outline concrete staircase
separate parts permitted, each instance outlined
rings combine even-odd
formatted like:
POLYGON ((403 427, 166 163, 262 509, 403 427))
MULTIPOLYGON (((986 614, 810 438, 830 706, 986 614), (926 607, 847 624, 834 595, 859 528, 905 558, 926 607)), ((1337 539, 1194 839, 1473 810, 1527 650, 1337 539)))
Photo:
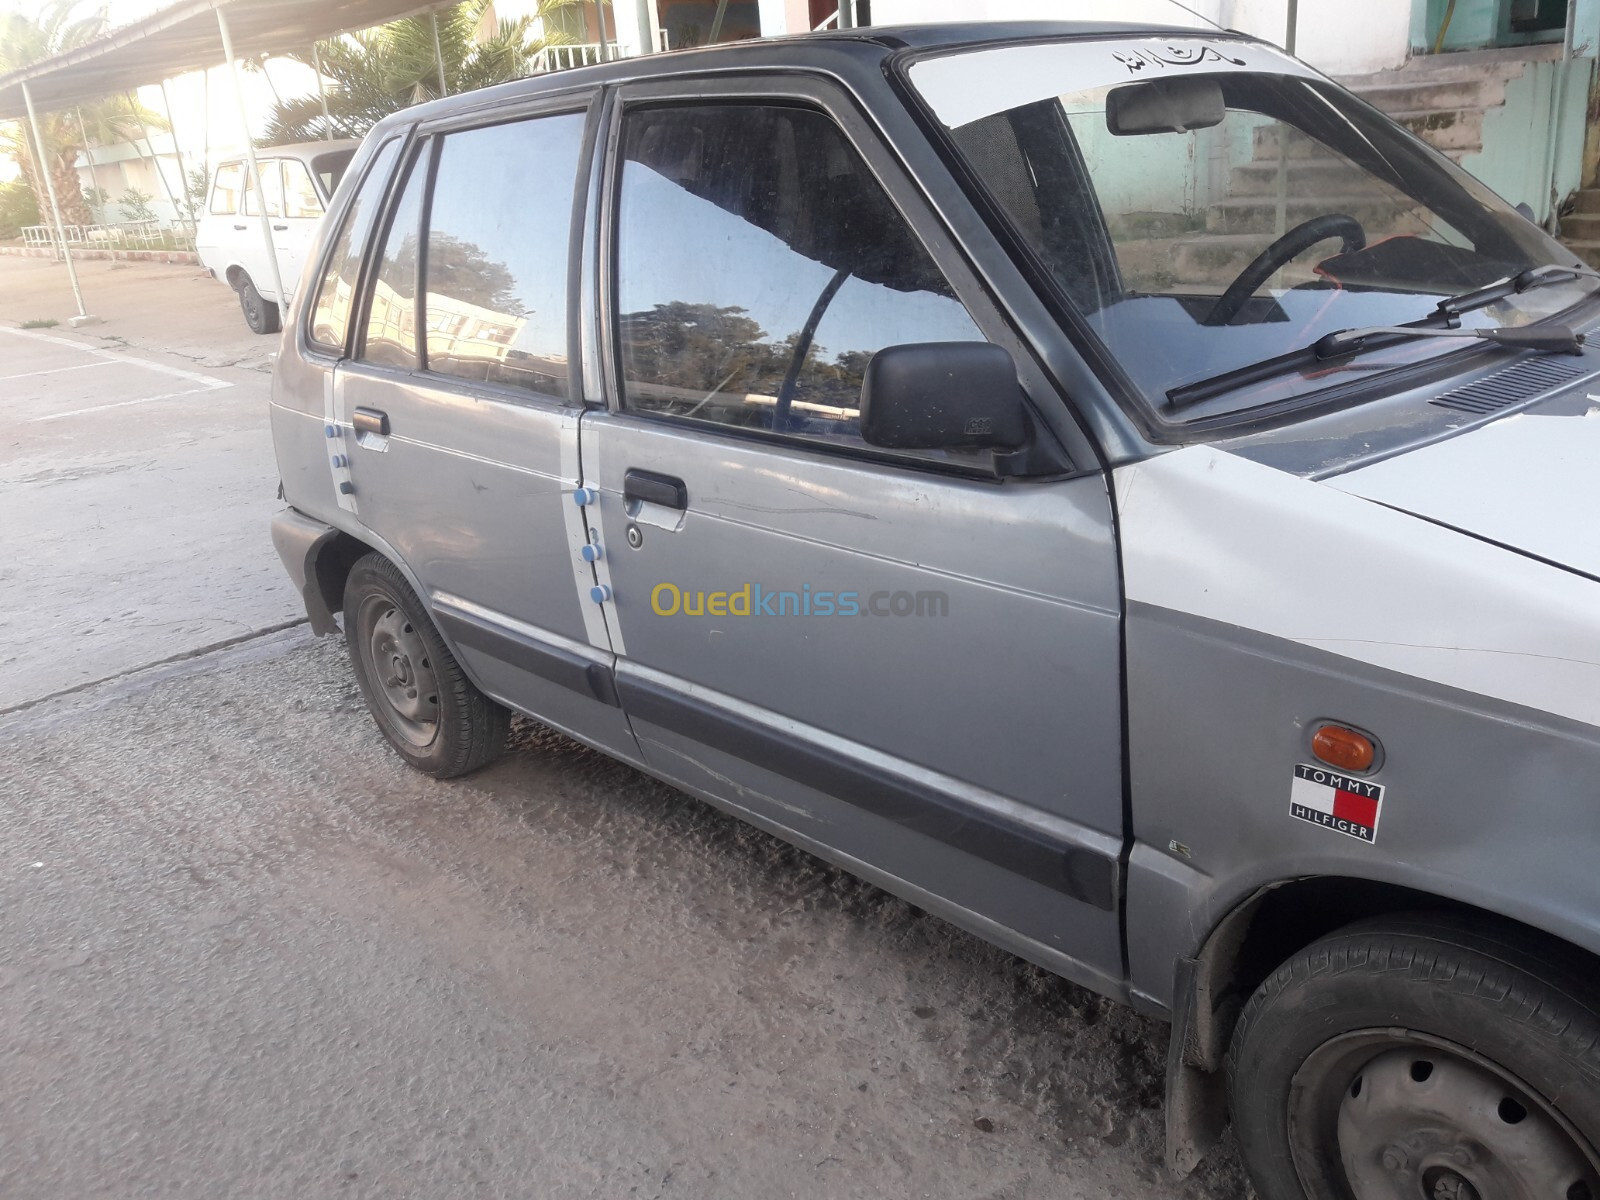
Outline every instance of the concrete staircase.
MULTIPOLYGON (((1112 232, 1131 287, 1159 290, 1174 278, 1204 290, 1224 287, 1279 232, 1321 213, 1345 212, 1359 219, 1373 237, 1426 232, 1408 197, 1325 155, 1312 141, 1292 132, 1280 153, 1278 127, 1257 129, 1250 160, 1231 169, 1222 198, 1186 220, 1181 214, 1125 214, 1112 232)), ((1485 112, 1505 103, 1507 82, 1519 77, 1532 57, 1559 53, 1559 46, 1419 57, 1394 70, 1339 81, 1458 163, 1482 151, 1485 112)), ((1564 220, 1580 253, 1600 255, 1600 191, 1580 196, 1580 213, 1564 220)), ((1323 245, 1286 270, 1281 282, 1290 284, 1312 279, 1311 266, 1331 251, 1323 245)))
POLYGON ((1581 190, 1577 193, 1573 210, 1560 218, 1562 242, 1592 267, 1600 268, 1600 188, 1590 187, 1581 190))

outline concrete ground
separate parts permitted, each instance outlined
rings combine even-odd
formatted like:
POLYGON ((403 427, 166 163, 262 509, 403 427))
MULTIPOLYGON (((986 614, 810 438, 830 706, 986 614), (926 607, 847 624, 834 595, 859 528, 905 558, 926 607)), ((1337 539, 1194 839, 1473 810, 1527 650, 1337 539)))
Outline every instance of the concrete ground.
POLYGON ((264 412, 263 341, 245 331, 228 291, 188 269, 96 264, 83 273, 102 326, 23 337, 15 323, 72 312, 62 279, 31 261, 0 258, 0 750, 0 795, 7 822, 0 882, 0 1196, 28 1200, 74 1197, 728 1197, 940 1197, 1232 1200, 1245 1189, 1230 1147, 1183 1183, 1161 1169, 1163 1027, 1051 977, 706 806, 526 721, 505 759, 468 780, 439 784, 402 767, 366 715, 338 639, 312 639, 299 615, 265 535, 275 484, 264 412))

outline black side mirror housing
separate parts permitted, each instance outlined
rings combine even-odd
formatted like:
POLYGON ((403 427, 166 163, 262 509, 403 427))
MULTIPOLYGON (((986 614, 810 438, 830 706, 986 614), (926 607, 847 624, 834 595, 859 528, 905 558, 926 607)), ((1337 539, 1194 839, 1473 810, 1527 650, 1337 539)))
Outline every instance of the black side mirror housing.
POLYGON ((1027 442, 1029 425, 1026 403, 1012 356, 1004 348, 985 342, 948 342, 897 345, 882 349, 871 359, 865 372, 860 409, 860 434, 869 445, 895 449, 979 449, 1014 450, 1027 442))

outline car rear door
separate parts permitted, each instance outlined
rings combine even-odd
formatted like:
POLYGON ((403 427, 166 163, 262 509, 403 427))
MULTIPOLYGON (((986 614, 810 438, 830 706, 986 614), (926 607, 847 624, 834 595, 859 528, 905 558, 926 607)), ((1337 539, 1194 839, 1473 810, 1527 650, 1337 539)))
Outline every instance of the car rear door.
POLYGON ((996 481, 989 463, 938 452, 891 458, 864 445, 856 431, 862 370, 876 349, 907 342, 996 340, 1013 352, 1036 404, 1061 404, 967 269, 917 191, 834 86, 789 78, 762 83, 639 84, 625 90, 610 140, 598 319, 607 340, 607 409, 583 417, 582 474, 595 490, 587 520, 600 539, 599 575, 618 659, 618 687, 650 769, 837 857, 994 938, 1017 930, 1034 958, 1114 989, 1120 983, 1119 858, 1123 844, 1118 581, 1107 485, 1090 456, 1059 479, 996 481))
POLYGON ((335 372, 333 406, 346 435, 351 503, 360 519, 413 575, 441 630, 482 690, 577 737, 630 759, 637 751, 611 685, 613 659, 602 615, 589 596, 595 575, 580 553, 587 537, 572 495, 578 484, 578 419, 569 370, 569 252, 580 167, 589 143, 588 96, 566 96, 517 111, 475 115, 422 128, 406 149, 365 274, 353 353, 335 372))
POLYGON ((299 280, 306 256, 324 212, 324 206, 305 163, 292 157, 280 160, 283 193, 281 218, 272 222, 273 238, 283 282, 292 297, 299 280))

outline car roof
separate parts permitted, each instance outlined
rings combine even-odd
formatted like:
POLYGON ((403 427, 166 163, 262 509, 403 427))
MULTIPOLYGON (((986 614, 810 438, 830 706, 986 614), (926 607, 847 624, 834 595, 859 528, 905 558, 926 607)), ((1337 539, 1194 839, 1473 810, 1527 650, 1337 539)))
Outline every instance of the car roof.
POLYGON ((281 157, 288 156, 308 161, 323 154, 354 149, 360 145, 360 139, 331 139, 283 144, 257 148, 257 154, 281 157))
POLYGON ((601 64, 564 69, 420 104, 386 117, 373 132, 541 93, 573 90, 608 83, 737 70, 778 70, 837 65, 841 56, 883 58, 902 49, 931 51, 1033 41, 1127 37, 1217 37, 1234 41, 1246 37, 1233 31, 1114 21, 1003 21, 932 23, 874 26, 748 40, 630 57, 601 64))

